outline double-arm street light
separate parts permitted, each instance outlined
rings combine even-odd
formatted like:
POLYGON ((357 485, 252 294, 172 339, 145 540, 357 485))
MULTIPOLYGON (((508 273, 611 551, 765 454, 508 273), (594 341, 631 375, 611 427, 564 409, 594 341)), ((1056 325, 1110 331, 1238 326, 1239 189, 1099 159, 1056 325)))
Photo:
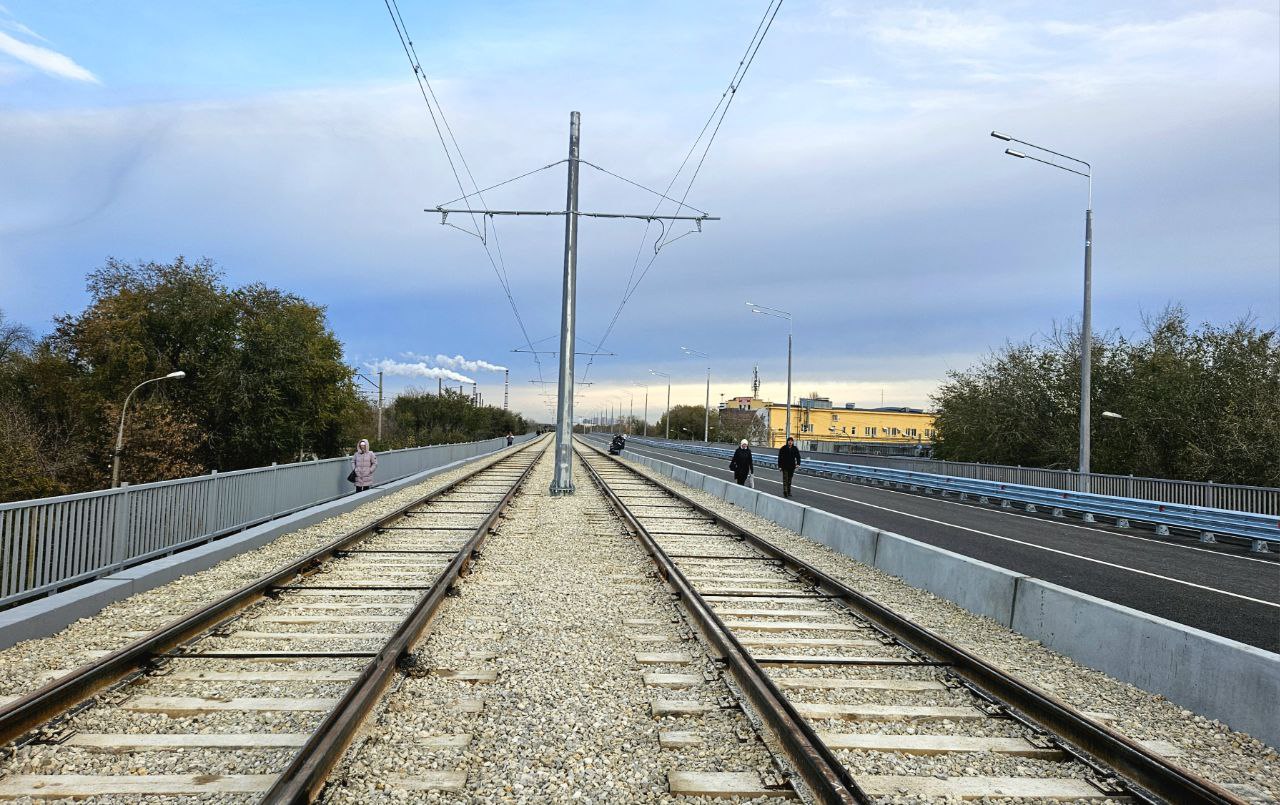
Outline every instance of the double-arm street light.
POLYGON ((791 438, 791 417, 792 359, 793 323, 792 315, 788 312, 747 301, 747 306, 751 307, 753 313, 784 319, 788 322, 787 374, 786 418, 784 444, 786 438, 791 438))
POLYGON ((650 369, 649 372, 656 376, 667 378, 667 394, 666 413, 665 417, 666 423, 666 429, 665 438, 670 439, 670 390, 671 386, 670 381, 670 374, 650 369))
POLYGON ((1086 210, 1082 325, 1081 330, 1079 460, 1079 472, 1083 481, 1085 492, 1089 489, 1090 455, 1091 352, 1091 295, 1092 223, 1092 169, 1090 163, 1013 137, 993 130, 991 136, 1002 141, 1018 143, 1041 152, 1052 155, 1084 167, 1082 170, 1009 148, 1004 153, 1017 158, 1033 160, 1086 178, 1088 189, 1088 201, 1086 210))
POLYGON ((119 485, 120 460, 123 448, 125 418, 130 400, 135 392, 143 386, 152 383, 165 380, 173 380, 182 379, 186 376, 184 371, 178 370, 163 376, 150 379, 138 384, 129 392, 124 401, 122 408, 116 443, 113 456, 112 480, 111 487, 116 489, 119 485))
POLYGON ((645 390, 644 414, 643 435, 647 437, 647 417, 648 391, 649 387, 648 384, 634 382, 633 385, 644 388, 645 390))
POLYGON ((708 361, 706 372, 706 392, 705 405, 704 428, 704 444, 709 444, 709 397, 711 370, 709 363, 709 356, 707 353, 684 346, 681 346, 681 350, 687 355, 691 357, 695 357, 704 359, 708 361))

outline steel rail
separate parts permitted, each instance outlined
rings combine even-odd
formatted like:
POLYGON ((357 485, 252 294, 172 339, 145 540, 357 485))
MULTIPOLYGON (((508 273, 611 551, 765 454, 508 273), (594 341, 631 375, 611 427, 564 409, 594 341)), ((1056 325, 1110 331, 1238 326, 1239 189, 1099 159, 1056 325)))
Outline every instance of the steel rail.
POLYGON ((433 583, 427 595, 423 597, 338 703, 264 795, 261 802, 276 805, 287 803, 310 803, 318 796, 332 770, 339 762, 364 721, 394 677, 398 663, 412 648, 426 630, 451 587, 463 573, 496 521, 521 487, 547 449, 545 446, 528 465, 433 583))
POLYGON ((870 805, 874 800, 858 787, 852 776, 821 740, 812 727, 800 714, 687 579, 679 568, 579 450, 581 462, 598 488, 639 539, 665 581, 673 588, 700 630, 725 662, 745 696, 777 737, 788 759, 810 793, 821 803, 854 803, 870 805))
MULTIPOLYGON (((499 462, 494 462, 471 472, 439 489, 407 504, 369 524, 356 528, 328 544, 243 586, 212 603, 177 619, 109 654, 84 665, 0 708, 0 746, 10 743, 61 715, 101 690, 147 668, 152 660, 187 642, 265 597, 271 589, 315 569, 335 554, 375 532, 378 527, 402 516, 411 509, 447 493, 499 462)), ((532 441, 505 457, 514 456, 534 445, 532 441)))
POLYGON ((1213 803, 1217 805, 1246 805, 1245 801, 1209 780, 1172 763, 1114 729, 1090 719, 1062 699, 1017 678, 951 642, 931 630, 904 617, 790 553, 706 507, 664 483, 648 477, 591 445, 595 452, 647 480, 769 556, 782 561, 784 566, 849 607, 853 612, 910 649, 947 666, 951 672, 970 684, 984 697, 1000 704, 1016 720, 1053 736, 1066 750, 1094 768, 1104 767, 1119 775, 1132 790, 1150 801, 1177 803, 1213 803))

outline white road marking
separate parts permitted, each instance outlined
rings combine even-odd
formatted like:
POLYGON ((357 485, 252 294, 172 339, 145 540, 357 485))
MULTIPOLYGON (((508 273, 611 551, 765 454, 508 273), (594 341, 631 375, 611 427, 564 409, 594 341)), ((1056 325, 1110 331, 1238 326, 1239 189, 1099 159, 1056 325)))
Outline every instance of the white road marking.
MULTIPOLYGON (((859 505, 894 513, 944 526, 977 534, 1076 559, 1146 576, 1280 609, 1280 604, 1235 593, 1155 573, 1032 543, 952 523, 848 498, 806 487, 795 487, 817 494, 859 505)), ((708 467, 713 465, 688 460, 693 463, 708 467)), ((781 483, 770 479, 762 479, 774 483, 781 483)))

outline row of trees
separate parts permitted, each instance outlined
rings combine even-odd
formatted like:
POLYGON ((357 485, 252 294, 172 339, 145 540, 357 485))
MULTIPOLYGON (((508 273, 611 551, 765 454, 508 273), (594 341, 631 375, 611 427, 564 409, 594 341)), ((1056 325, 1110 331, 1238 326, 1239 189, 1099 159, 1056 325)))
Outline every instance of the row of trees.
MULTIPOLYGON (((1222 327, 1206 324, 1192 328, 1183 309, 1175 307, 1145 321, 1143 333, 1132 339, 1113 332, 1094 336, 1092 355, 1092 471, 1213 482, 1280 486, 1280 334, 1246 319, 1222 327), (1120 413, 1125 419, 1102 418, 1102 410, 1120 413)), ((1065 469, 1075 469, 1078 455, 1079 332, 1059 330, 1044 338, 1005 346, 968 370, 952 371, 933 399, 937 414, 936 458, 1065 469)))
MULTIPOLYGON (((210 260, 189 262, 180 257, 173 262, 128 264, 112 259, 88 277, 90 303, 82 313, 57 317, 53 331, 39 340, 26 328, 7 322, 0 310, 0 500, 14 500, 102 488, 108 484, 114 437, 124 397, 139 381, 182 369, 186 379, 149 385, 135 397, 128 414, 122 478, 134 483, 347 453, 358 439, 376 433, 377 409, 359 396, 339 340, 327 326, 324 308, 297 296, 259 283, 230 288, 210 260)), ((476 408, 456 393, 424 415, 419 393, 393 403, 382 447, 487 438, 525 430, 523 422, 498 410, 476 408)))

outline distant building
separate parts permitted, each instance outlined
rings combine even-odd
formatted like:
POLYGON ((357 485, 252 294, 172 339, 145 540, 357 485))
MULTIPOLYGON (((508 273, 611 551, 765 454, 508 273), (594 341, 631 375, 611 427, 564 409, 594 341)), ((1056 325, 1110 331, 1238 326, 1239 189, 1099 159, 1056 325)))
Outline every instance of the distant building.
POLYGON ((770 403, 757 397, 749 396, 741 396, 728 399, 720 403, 719 410, 759 411, 764 409, 770 405, 770 403))
MULTIPOLYGON (((802 399, 791 410, 791 432, 801 449, 835 452, 877 453, 897 455, 926 454, 931 450, 936 433, 933 415, 916 408, 890 407, 861 409, 847 403, 843 408, 833 408, 829 399, 817 396, 802 399)), ((786 404, 770 403, 763 410, 770 446, 779 448, 785 440, 786 404)))

